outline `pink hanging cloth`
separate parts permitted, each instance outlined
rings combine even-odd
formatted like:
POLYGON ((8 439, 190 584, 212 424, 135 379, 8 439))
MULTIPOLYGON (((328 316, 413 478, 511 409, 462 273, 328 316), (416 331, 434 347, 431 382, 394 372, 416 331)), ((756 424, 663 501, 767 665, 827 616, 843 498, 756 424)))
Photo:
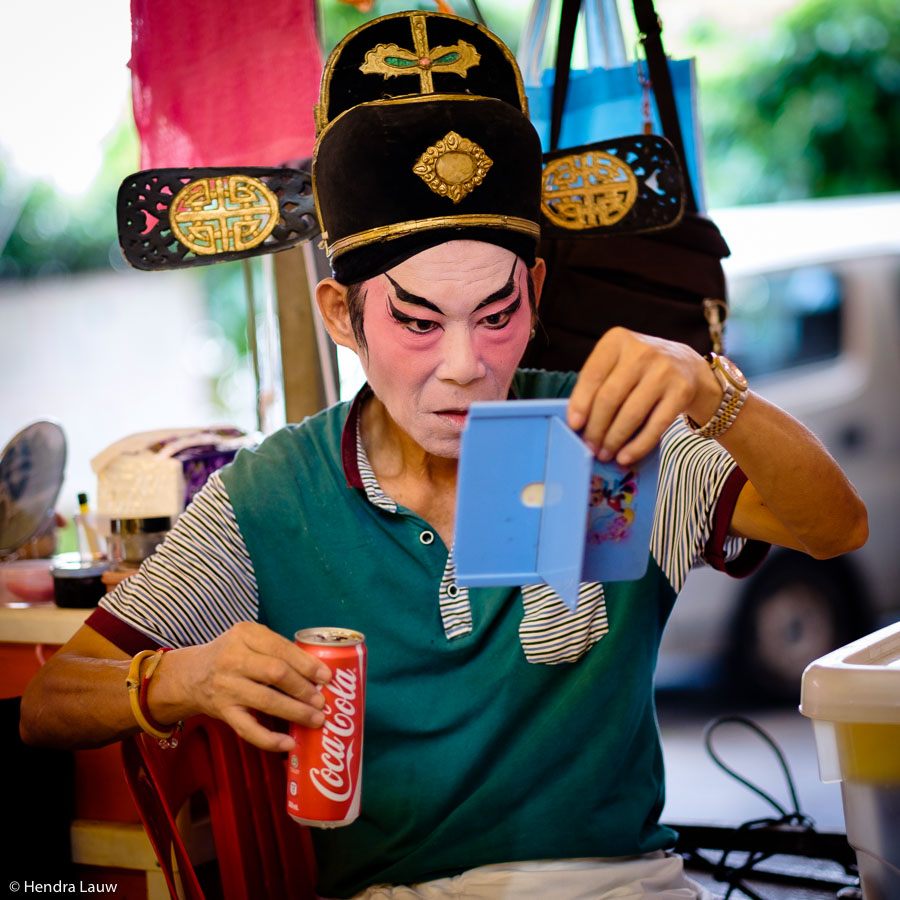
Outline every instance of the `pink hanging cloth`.
POLYGON ((315 0, 267 0, 257 3, 240 0, 131 0, 133 110, 141 142, 141 168, 246 165, 272 166, 311 156, 314 142, 313 106, 317 101, 323 61, 317 33, 315 0))

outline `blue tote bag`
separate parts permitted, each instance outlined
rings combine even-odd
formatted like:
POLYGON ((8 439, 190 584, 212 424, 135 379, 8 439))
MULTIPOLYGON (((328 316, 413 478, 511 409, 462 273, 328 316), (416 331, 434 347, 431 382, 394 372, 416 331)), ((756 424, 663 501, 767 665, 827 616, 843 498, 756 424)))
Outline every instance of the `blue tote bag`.
MULTIPOLYGON (((613 0, 583 0, 582 10, 588 67, 570 70, 558 147, 572 147, 615 137, 644 133, 665 134, 652 87, 646 91, 641 81, 647 72, 646 62, 627 62, 617 9, 613 0)), ((531 120, 539 134, 545 152, 551 149, 551 128, 555 70, 546 60, 552 24, 551 0, 536 0, 520 42, 519 61, 523 73, 531 120)), ((683 140, 686 174, 692 186, 699 211, 703 211, 702 153, 696 100, 697 92, 695 65, 692 59, 667 60, 683 140)))

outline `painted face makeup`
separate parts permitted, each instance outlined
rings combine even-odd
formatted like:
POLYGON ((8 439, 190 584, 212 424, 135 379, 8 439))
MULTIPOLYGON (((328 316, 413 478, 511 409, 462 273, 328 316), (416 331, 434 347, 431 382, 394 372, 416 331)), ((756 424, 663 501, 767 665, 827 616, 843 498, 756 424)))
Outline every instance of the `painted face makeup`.
POLYGON ((470 241, 455 241, 424 251, 367 283, 363 322, 368 348, 360 357, 369 383, 395 425, 425 451, 436 456, 456 458, 469 403, 478 401, 506 399, 515 370, 527 345, 531 324, 526 265, 509 251, 494 245, 470 241))

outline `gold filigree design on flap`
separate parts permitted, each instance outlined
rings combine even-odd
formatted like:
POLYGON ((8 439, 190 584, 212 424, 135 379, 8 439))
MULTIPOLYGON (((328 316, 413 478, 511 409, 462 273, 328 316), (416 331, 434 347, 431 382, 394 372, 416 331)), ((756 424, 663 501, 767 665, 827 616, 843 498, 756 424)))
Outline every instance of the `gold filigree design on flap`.
POLYGON ((245 175, 231 175, 226 177, 206 178, 193 181, 184 186, 175 197, 169 209, 170 226, 175 237, 197 254, 208 255, 251 249, 262 243, 270 234, 280 219, 278 198, 261 180, 245 175))
POLYGON ((436 193, 458 203, 483 181, 493 162, 479 145, 461 136, 454 131, 450 131, 441 140, 428 147, 413 166, 413 172, 417 175, 436 193))
POLYGON ((636 176, 628 165, 615 156, 595 150, 589 150, 581 153, 563 156, 548 162, 543 171, 542 209, 547 218, 555 225, 572 230, 580 230, 616 224, 627 214, 637 200, 638 184, 636 176))

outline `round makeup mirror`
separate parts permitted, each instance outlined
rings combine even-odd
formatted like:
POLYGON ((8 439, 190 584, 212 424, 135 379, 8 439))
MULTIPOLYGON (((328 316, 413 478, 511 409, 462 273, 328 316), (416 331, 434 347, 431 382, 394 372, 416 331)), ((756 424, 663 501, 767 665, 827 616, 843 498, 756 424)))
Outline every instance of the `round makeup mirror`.
POLYGON ((11 555, 35 536, 45 524, 54 507, 62 484, 66 458, 66 440, 62 428, 54 422, 43 420, 30 424, 11 439, 0 455, 0 558, 11 555))

